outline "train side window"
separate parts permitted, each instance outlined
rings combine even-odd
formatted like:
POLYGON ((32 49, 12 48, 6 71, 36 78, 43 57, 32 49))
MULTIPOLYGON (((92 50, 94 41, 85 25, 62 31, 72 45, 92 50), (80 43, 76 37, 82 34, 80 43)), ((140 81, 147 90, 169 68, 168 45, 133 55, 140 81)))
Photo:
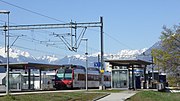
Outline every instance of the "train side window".
POLYGON ((85 75, 83 74, 78 74, 78 80, 85 80, 85 75))
POLYGON ((96 79, 94 80, 98 81, 99 79, 99 77, 100 76, 96 75, 96 79))
POLYGON ((91 76, 92 75, 88 74, 88 80, 91 80, 91 76))

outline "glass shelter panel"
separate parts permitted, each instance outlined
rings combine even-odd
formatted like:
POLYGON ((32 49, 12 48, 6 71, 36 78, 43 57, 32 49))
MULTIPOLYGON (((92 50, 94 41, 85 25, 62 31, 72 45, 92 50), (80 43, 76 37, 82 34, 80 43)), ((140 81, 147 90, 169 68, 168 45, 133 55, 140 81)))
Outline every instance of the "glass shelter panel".
POLYGON ((128 86, 128 70, 113 70, 112 73, 112 84, 113 88, 127 88, 128 86))
POLYGON ((14 89, 19 90, 21 90, 22 86, 21 88, 22 84, 22 80, 23 82, 22 77, 23 76, 19 73, 10 73, 9 76, 9 84, 10 90, 16 90, 14 89))

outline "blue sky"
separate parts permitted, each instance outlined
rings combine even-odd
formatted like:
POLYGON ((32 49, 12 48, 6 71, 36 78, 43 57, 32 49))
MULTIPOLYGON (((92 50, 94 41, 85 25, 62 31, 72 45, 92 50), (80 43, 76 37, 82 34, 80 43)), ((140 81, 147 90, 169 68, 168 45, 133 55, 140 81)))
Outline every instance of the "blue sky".
MULTIPOLYGON (((67 23, 71 21, 82 22, 98 22, 100 17, 103 16, 104 26, 104 33, 105 31, 104 40, 104 48, 105 53, 116 53, 120 50, 125 49, 137 49, 148 48, 152 46, 155 42, 159 41, 163 25, 167 25, 169 27, 179 23, 180 17, 179 18, 180 11, 179 0, 4 0, 7 2, 20 7, 57 19, 61 21, 57 21, 43 17, 5 3, 0 0, 0 9, 3 9, 11 11, 10 18, 11 25, 30 24, 56 23, 67 23)), ((32 30, 27 31, 11 31, 12 34, 17 35, 28 35, 17 40, 16 44, 11 48, 20 48, 15 46, 21 46, 21 49, 29 52, 36 56, 44 55, 55 54, 59 57, 72 54, 83 54, 84 50, 84 41, 81 45, 77 53, 72 52, 68 51, 64 45, 60 44, 61 49, 54 48, 49 46, 36 43, 30 39, 37 39, 42 41, 49 40, 49 32, 64 33, 70 30, 45 30, 47 31, 39 30, 36 31, 32 30), (30 38, 29 41, 22 39, 27 37, 30 38), (36 50, 43 50, 43 52, 39 52, 36 50)), ((100 51, 100 34, 98 28, 90 29, 86 31, 85 37, 88 38, 89 53, 94 53, 100 51)), ((0 15, 0 25, 3 25, 4 21, 6 21, 6 15, 0 15)), ((3 39, 3 35, 0 35, 0 44, 2 47, 4 43, 3 39)), ((11 43, 12 43, 15 38, 11 38, 11 43)))

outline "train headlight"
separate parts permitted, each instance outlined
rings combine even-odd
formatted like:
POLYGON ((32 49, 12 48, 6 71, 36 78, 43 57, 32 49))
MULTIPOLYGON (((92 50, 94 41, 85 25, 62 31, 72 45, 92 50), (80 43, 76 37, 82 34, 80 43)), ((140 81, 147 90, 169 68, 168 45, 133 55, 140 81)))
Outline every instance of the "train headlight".
POLYGON ((66 84, 71 85, 72 83, 72 81, 70 81, 66 84))

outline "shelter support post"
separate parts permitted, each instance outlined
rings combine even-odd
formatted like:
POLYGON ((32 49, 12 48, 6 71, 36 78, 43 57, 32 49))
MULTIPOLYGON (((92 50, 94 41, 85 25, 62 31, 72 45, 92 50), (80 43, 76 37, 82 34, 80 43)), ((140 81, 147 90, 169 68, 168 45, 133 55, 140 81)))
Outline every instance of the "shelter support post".
POLYGON ((42 79, 41 74, 41 69, 39 69, 39 73, 40 81, 40 86, 39 84, 40 88, 41 90, 42 88, 42 84, 41 86, 42 81, 41 83, 42 79))
POLYGON ((147 88, 147 84, 146 75, 146 65, 144 68, 144 81, 143 88, 146 89, 147 88))
POLYGON ((134 80, 135 82, 134 77, 134 66, 132 64, 132 89, 135 90, 135 83, 134 80))
POLYGON ((29 91, 31 87, 31 72, 29 68, 28 70, 28 87, 29 91))
POLYGON ((128 82, 129 86, 129 90, 131 88, 130 81, 130 69, 129 68, 131 67, 128 67, 128 73, 129 81, 128 79, 129 84, 128 82))
MULTIPOLYGON (((114 88, 113 81, 113 74, 112 73, 114 72, 111 72, 111 88, 114 88)), ((112 63, 112 71, 114 67, 114 66, 112 63)))

